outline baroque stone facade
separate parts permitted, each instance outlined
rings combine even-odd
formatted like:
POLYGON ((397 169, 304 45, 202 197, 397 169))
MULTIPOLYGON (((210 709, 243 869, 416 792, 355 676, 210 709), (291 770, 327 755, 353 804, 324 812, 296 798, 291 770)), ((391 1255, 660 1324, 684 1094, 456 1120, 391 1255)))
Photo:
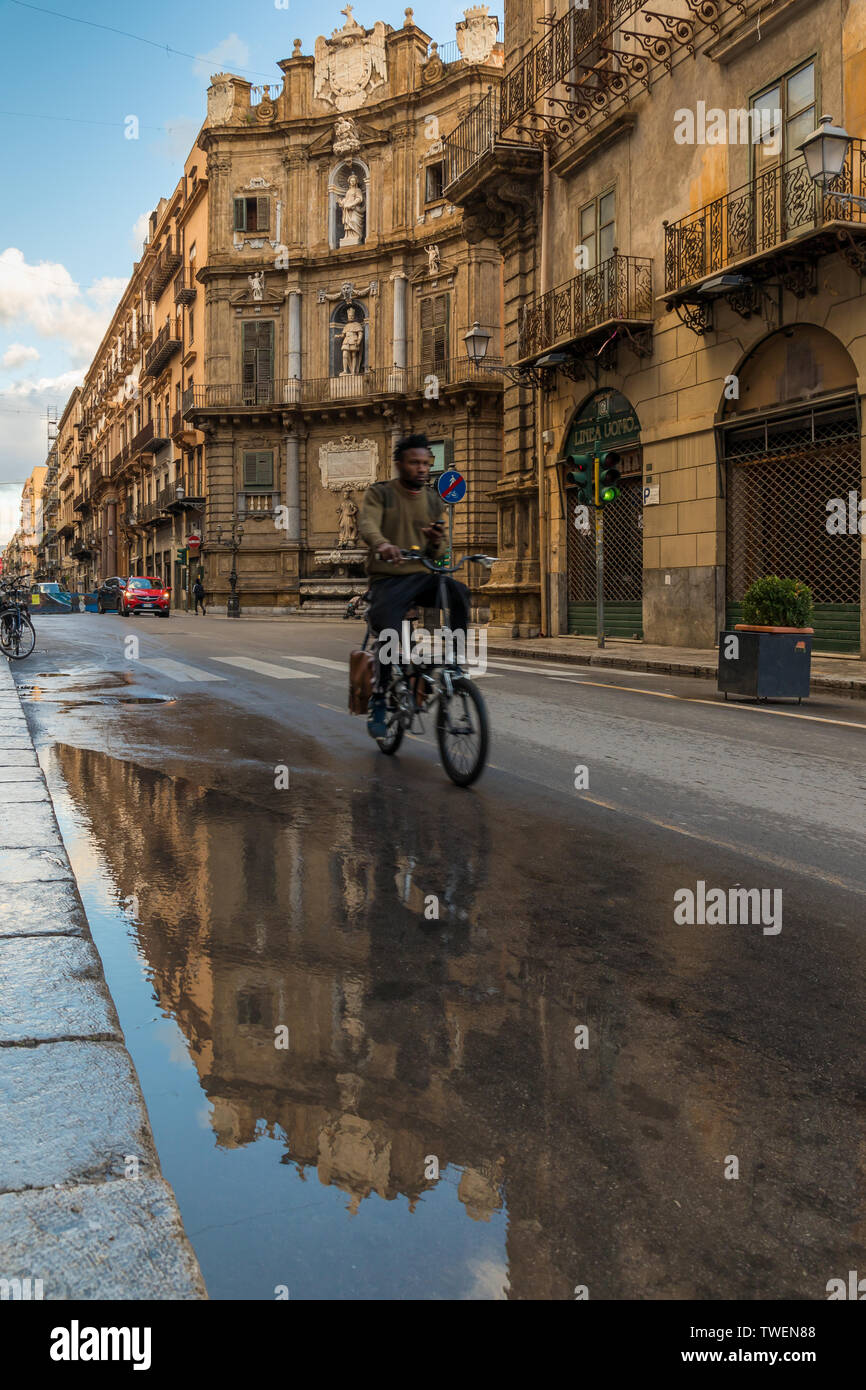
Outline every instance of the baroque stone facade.
POLYGON ((455 514, 455 550, 496 549, 496 515, 491 497, 501 450, 502 377, 469 364, 462 337, 476 318, 500 332, 501 256, 494 246, 470 245, 462 234, 462 213, 443 194, 443 142, 502 63, 501 44, 464 44, 465 55, 445 64, 408 12, 403 28, 358 25, 347 5, 345 25, 316 42, 314 55, 295 54, 279 63, 283 84, 258 90, 231 73, 215 76, 208 94, 208 119, 199 139, 208 159, 208 261, 198 276, 204 287, 207 345, 203 382, 186 417, 207 439, 209 489, 204 558, 207 589, 219 599, 227 590, 231 555, 212 544, 218 527, 244 526, 237 566, 242 609, 335 610, 364 585, 361 551, 346 545, 346 508, 359 506, 365 486, 392 475, 393 444, 402 434, 424 431, 433 442, 437 468, 456 467, 468 475, 468 499, 455 514))

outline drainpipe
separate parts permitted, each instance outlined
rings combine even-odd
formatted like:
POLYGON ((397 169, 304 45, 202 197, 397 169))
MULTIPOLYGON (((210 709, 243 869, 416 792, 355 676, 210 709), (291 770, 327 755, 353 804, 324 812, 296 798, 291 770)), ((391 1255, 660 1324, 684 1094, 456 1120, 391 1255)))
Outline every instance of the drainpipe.
MULTIPOLYGON (((535 422, 538 494, 538 529, 540 612, 540 628, 542 636, 550 636, 548 527, 546 471, 543 436, 545 432, 545 393, 539 386, 536 390, 535 422)), ((541 226, 540 235, 540 293, 544 296, 550 289, 550 162, 549 149, 546 143, 543 148, 541 226)), ((553 0, 545 0, 545 14, 548 30, 553 16, 553 0)), ((545 111, 549 114, 549 103, 545 97, 545 111)))

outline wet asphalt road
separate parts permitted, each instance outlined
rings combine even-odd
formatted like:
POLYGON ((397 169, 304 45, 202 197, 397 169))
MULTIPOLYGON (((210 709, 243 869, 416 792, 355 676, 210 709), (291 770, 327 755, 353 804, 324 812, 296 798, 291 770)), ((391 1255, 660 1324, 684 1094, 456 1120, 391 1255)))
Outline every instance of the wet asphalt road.
POLYGON ((718 703, 709 682, 495 660, 481 682, 494 728, 490 767, 477 787, 461 792, 444 777, 431 732, 386 760, 346 709, 346 654, 361 625, 83 616, 40 619, 36 653, 14 669, 149 1110, 161 1158, 213 1297, 452 1298, 570 1299, 584 1285, 592 1298, 826 1298, 826 1282, 866 1263, 862 1174, 866 1097, 860 1060, 866 988, 863 945, 866 868, 863 804, 866 707, 827 699, 769 710, 718 703), (781 928, 677 923, 674 894, 698 885, 781 890, 781 928), (586 766, 589 788, 574 789, 576 766, 586 766))

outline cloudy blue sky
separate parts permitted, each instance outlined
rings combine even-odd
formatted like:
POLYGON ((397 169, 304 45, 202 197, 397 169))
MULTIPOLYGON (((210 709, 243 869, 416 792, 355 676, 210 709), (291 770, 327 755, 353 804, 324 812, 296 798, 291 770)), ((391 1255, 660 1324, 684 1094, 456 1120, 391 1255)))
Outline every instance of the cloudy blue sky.
MULTIPOLYGON (((206 91, 211 73, 230 69, 258 83, 282 79, 275 62, 291 55, 294 38, 301 37, 304 53, 312 53, 316 37, 345 23, 339 0, 152 0, 146 7, 109 0, 46 0, 42 5, 0 0, 0 166, 4 196, 0 201, 0 545, 17 525, 20 486, 34 465, 45 461, 45 407, 56 407, 59 414, 97 346, 141 248, 147 216, 160 197, 172 191, 204 116, 206 91), (139 140, 125 139, 125 119, 132 114, 139 119, 139 140)), ((451 41, 468 0, 416 0, 414 21, 440 44, 451 41)), ((378 18, 397 27, 403 24, 405 5, 388 0, 357 0, 353 16, 368 29, 378 18)))

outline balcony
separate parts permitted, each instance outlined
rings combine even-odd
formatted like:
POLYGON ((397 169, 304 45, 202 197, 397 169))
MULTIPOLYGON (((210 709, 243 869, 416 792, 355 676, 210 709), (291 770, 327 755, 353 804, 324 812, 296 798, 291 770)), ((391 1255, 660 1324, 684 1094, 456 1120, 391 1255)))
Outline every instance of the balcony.
POLYGON ((84 512, 90 508, 90 491, 89 487, 81 490, 73 499, 73 510, 77 512, 84 512))
POLYGON ((131 457, 135 458, 142 454, 154 454, 170 442, 169 438, 162 434, 161 420, 158 420, 156 429, 153 421, 149 421, 133 438, 129 448, 131 457))
POLYGON ((151 346, 145 354, 145 367, 143 375, 154 377, 158 376, 173 355, 181 350, 181 343, 179 338, 175 336, 174 326, 170 323, 166 323, 156 336, 151 346))
POLYGON ((146 282, 145 292, 147 299, 154 301, 158 300, 166 286, 180 267, 182 263, 179 239, 169 237, 166 244, 157 256, 152 270, 146 282))
MULTIPOLYGON (((182 414, 186 417, 205 410, 268 409, 279 410, 286 407, 368 400, 385 396, 420 396, 430 400, 436 398, 432 393, 445 387, 457 388, 471 384, 501 390, 501 378, 464 358, 452 358, 432 366, 374 368, 358 375, 299 379, 280 379, 263 383, 237 383, 189 387, 184 393, 182 414)), ((498 365, 498 359, 490 358, 488 366, 498 365)))
POLYGON ((596 356, 600 340, 604 345, 620 337, 631 341, 632 346, 640 345, 642 356, 647 348, 645 336, 651 328, 653 318, 652 263, 650 259, 615 254, 595 269, 588 270, 525 305, 519 322, 518 357, 520 363, 528 363, 549 351, 568 349, 567 357, 577 364, 589 355, 596 356))
POLYGON ((174 298, 175 304, 187 305, 193 303, 197 295, 197 284, 194 271, 191 267, 184 267, 176 277, 174 283, 174 298))
POLYGON ((743 318, 761 310, 762 284, 772 278, 799 298, 817 286, 817 259, 837 250, 861 275, 866 273, 866 207, 842 200, 838 194, 866 197, 866 141, 855 139, 840 177, 825 192, 812 182, 801 154, 674 223, 665 223, 665 304, 698 334, 712 330, 712 297, 723 297, 743 318), (731 283, 704 289, 705 282, 725 273, 731 283))
POLYGON ((123 460, 123 450, 116 452, 107 465, 106 476, 115 476, 120 470, 123 460))
POLYGON ((99 552, 99 544, 97 538, 91 534, 79 538, 74 542, 70 549, 70 555, 77 558, 82 558, 99 552))
POLYGON ((501 234, 509 211, 513 216, 527 215, 533 211, 535 199, 534 183, 541 170, 542 150, 530 140, 503 139, 499 91, 491 89, 457 126, 444 142, 445 158, 445 196, 452 202, 465 207, 464 230, 469 242, 501 234))

